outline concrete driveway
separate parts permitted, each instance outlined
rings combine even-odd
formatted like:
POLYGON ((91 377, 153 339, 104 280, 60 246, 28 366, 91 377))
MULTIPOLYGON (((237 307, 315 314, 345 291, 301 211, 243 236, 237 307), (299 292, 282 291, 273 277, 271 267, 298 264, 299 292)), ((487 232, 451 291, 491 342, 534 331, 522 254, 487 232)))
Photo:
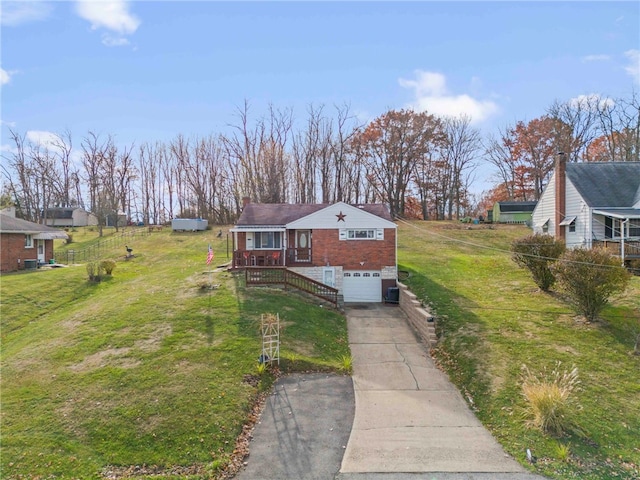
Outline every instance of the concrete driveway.
POLYGON ((357 475, 353 474, 434 473, 423 478, 500 478, 497 474, 504 474, 503 478, 543 478, 527 473, 522 466, 506 454, 502 448, 476 418, 447 376, 437 369, 425 348, 408 325, 404 315, 398 307, 378 304, 364 304, 347 307, 348 331, 353 360, 356 411, 353 425, 338 478, 345 479, 402 478, 397 475, 357 475), (459 475, 464 472, 488 475, 459 475), (457 475, 444 475, 448 471, 457 475))

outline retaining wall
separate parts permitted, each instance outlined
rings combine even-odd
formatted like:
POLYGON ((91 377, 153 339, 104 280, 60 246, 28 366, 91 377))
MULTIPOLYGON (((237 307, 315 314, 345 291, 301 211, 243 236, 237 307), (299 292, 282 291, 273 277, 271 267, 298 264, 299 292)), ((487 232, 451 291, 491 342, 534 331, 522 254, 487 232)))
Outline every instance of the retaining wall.
POLYGON ((434 316, 422 307, 421 301, 409 290, 407 286, 399 282, 396 283, 399 288, 399 303, 400 307, 406 315, 410 324, 430 349, 436 345, 437 341, 436 330, 436 320, 434 316))

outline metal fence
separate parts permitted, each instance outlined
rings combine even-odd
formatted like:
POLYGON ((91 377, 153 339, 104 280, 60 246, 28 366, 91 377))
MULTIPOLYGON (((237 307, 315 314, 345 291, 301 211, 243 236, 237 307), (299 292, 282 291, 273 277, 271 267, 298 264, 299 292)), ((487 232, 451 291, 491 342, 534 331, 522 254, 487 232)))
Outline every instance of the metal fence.
POLYGON ((119 247, 123 247, 134 238, 139 237, 145 237, 149 235, 149 230, 145 227, 138 227, 134 228, 127 228, 108 238, 102 240, 95 244, 79 249, 69 248, 59 249, 54 252, 54 259, 56 263, 65 264, 70 264, 85 263, 102 259, 106 252, 119 247))

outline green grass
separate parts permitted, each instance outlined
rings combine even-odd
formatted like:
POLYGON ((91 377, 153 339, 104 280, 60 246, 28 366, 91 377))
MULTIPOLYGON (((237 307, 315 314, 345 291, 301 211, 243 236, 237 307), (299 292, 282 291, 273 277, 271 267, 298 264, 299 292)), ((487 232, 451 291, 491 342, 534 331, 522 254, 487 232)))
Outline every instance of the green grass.
POLYGON ((605 308, 600 322, 584 323, 556 293, 541 293, 527 272, 515 266, 508 251, 511 240, 531 233, 525 226, 497 226, 491 229, 481 225, 471 228, 451 223, 415 222, 399 224, 399 269, 410 271, 410 278, 405 281, 416 294, 433 308, 438 318, 437 327, 441 339, 435 353, 436 358, 460 389, 472 397, 478 416, 512 455, 526 465, 525 452, 528 447, 539 460, 531 469, 553 478, 605 479, 610 478, 638 478, 640 474, 640 357, 631 355, 640 319, 640 277, 634 277, 627 291, 605 308), (560 459, 557 451, 558 439, 531 428, 521 388, 523 363, 535 373, 554 366, 559 361, 567 367, 577 366, 581 387, 574 394, 580 407, 569 412, 575 428, 561 441, 571 444, 571 455, 560 459))
MULTIPOLYGON (((226 241, 209 232, 174 234, 164 230, 129 242, 136 257, 125 261, 123 247, 105 248, 104 257, 118 260, 113 276, 97 284, 87 283, 85 266, 2 276, 0 316, 2 347, 2 452, 0 478, 99 478, 104 466, 158 465, 167 468, 200 466, 203 473, 164 478, 206 478, 226 464, 258 393, 268 389, 273 378, 268 372, 256 387, 245 381, 247 376, 256 376, 260 350, 259 327, 261 313, 279 313, 282 326, 281 369, 285 371, 342 371, 349 356, 345 319, 336 313, 274 289, 244 289, 240 278, 225 272, 213 273, 214 290, 200 288, 209 275, 205 262, 208 242, 213 243, 217 264, 226 262, 226 241)), ((530 233, 525 227, 502 226, 491 229, 447 223, 400 223, 398 244, 400 268, 412 273, 406 283, 436 312, 441 340, 434 355, 460 389, 473 398, 477 415, 511 454, 525 464, 525 452, 528 447, 539 460, 531 469, 554 478, 637 478, 640 461, 640 357, 631 354, 640 316, 640 277, 635 277, 626 293, 607 306, 599 323, 582 323, 556 293, 541 294, 526 271, 516 268, 507 250, 512 240, 530 233), (579 368, 580 389, 573 393, 581 408, 570 411, 575 429, 560 439, 532 427, 521 388, 523 363, 534 373, 558 363, 579 368), (559 450, 558 445, 570 445, 570 453, 559 450)), ((94 231, 76 231, 70 249, 99 242, 94 231)))
MULTIPOLYGON (((341 356, 349 354, 345 320, 341 315, 276 290, 244 289, 240 278, 224 271, 212 273, 213 290, 203 290, 199 285, 209 274, 205 261, 209 241, 214 247, 217 265, 227 261, 225 239, 216 239, 213 232, 175 234, 165 231, 131 241, 135 257, 125 261, 122 247, 105 252, 105 257, 118 259, 112 276, 97 284, 89 283, 84 266, 2 276, 1 332, 2 336, 2 452, 0 478, 99 478, 104 466, 157 465, 164 468, 197 466, 213 475, 231 456, 237 438, 260 391, 269 387, 273 375, 265 375, 257 387, 244 380, 255 373, 260 350, 259 325, 261 313, 279 313, 284 328, 281 334, 282 354, 296 358, 296 363, 283 359, 282 369, 341 370, 341 356)), ((95 244, 95 235, 75 233, 73 246, 79 248, 78 237, 95 244)))

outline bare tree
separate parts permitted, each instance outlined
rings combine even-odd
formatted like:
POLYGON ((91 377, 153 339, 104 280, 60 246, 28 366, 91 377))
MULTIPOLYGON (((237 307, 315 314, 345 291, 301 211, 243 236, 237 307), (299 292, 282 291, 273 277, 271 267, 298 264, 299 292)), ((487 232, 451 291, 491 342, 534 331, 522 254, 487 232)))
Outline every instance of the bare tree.
POLYGON ((556 140, 557 149, 567 154, 570 161, 576 162, 584 157, 586 147, 590 144, 597 135, 598 110, 609 101, 597 95, 587 95, 565 102, 554 102, 548 109, 549 116, 566 126, 559 134, 556 140))
POLYGON ((602 101, 598 106, 598 130, 599 136, 586 146, 585 161, 640 161, 640 101, 635 91, 629 99, 619 98, 621 99, 602 101))
POLYGON ((462 116, 463 117, 448 118, 444 120, 444 129, 445 133, 444 146, 445 158, 448 165, 451 178, 449 182, 448 203, 448 219, 452 220, 455 209, 455 217, 460 218, 462 207, 468 203, 466 198, 468 178, 476 167, 476 154, 479 150, 481 145, 480 131, 472 127, 470 117, 462 116))
POLYGON ((244 108, 238 112, 239 124, 234 126, 234 135, 223 137, 223 142, 231 161, 236 167, 236 178, 240 183, 243 194, 252 197, 255 201, 267 203, 282 203, 287 201, 287 186, 290 179, 289 159, 286 149, 289 136, 291 132, 293 119, 291 110, 277 111, 270 105, 268 118, 257 121, 254 127, 250 127, 248 115, 249 105, 245 100, 244 108))

